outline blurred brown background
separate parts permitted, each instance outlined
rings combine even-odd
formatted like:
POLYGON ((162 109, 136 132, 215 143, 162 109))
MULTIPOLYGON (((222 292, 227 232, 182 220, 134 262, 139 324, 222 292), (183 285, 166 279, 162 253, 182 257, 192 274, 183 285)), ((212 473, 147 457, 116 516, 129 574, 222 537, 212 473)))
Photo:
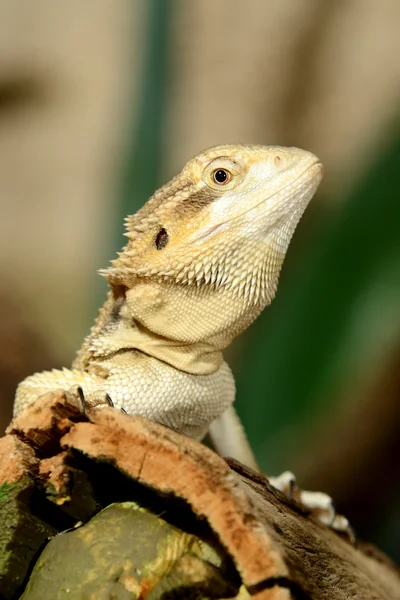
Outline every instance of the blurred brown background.
POLYGON ((18 381, 35 370, 69 364, 105 295, 105 284, 96 273, 123 244, 122 221, 125 214, 135 212, 157 186, 176 173, 193 154, 213 144, 233 142, 296 145, 314 151, 325 164, 325 179, 293 239, 276 301, 228 353, 237 378, 239 408, 262 467, 272 474, 287 468, 295 471, 302 487, 327 490, 354 524, 360 535, 371 539, 400 561, 400 191, 400 146, 399 117, 400 77, 400 3, 396 0, 352 0, 328 2, 317 0, 199 0, 190 3, 183 0, 126 0, 56 3, 49 0, 5 0, 0 5, 0 249, 1 270, 0 307, 0 425, 3 430, 10 418, 13 395, 18 381))

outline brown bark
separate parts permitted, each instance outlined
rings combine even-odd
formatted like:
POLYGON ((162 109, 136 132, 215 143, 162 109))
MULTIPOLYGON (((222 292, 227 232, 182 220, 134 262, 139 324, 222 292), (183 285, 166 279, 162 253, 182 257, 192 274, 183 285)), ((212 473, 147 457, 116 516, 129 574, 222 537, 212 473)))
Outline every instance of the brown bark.
POLYGON ((139 417, 125 415, 114 409, 95 410, 84 416, 74 400, 60 392, 46 395, 14 420, 0 446, 0 520, 4 523, 18 521, 19 531, 10 528, 0 539, 0 589, 5 598, 11 598, 25 588, 24 600, 55 596, 62 589, 69 589, 69 598, 139 598, 195 597, 220 598, 237 596, 271 600, 304 599, 400 599, 400 575, 388 559, 367 544, 355 548, 349 541, 316 522, 299 507, 270 486, 266 478, 232 461, 227 462, 201 444, 139 417), (78 520, 84 522, 83 526, 51 540, 39 556, 45 535, 74 526, 78 520), (31 552, 15 558, 17 544, 29 538, 31 552), (37 561, 27 585, 25 578, 37 561), (20 518, 21 513, 28 516, 27 524, 20 518))

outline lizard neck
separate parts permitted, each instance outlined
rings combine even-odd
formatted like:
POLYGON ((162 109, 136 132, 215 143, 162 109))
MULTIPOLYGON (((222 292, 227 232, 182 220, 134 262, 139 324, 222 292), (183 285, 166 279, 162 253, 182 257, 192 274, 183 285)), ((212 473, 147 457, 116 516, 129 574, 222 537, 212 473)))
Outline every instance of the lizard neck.
MULTIPOLYGON (((179 370, 195 375, 207 375, 213 373, 219 369, 223 361, 222 352, 212 344, 205 342, 186 343, 181 341, 168 338, 151 331, 144 326, 137 322, 133 322, 129 328, 125 328, 122 334, 125 348, 133 348, 164 362, 179 370)), ((121 343, 121 331, 119 331, 117 340, 121 343)))
POLYGON ((97 362, 117 352, 137 350, 173 366, 177 369, 194 375, 209 374, 218 370, 223 362, 222 352, 258 315, 266 305, 270 303, 274 295, 281 262, 279 254, 270 250, 264 253, 267 262, 253 261, 251 251, 245 265, 243 280, 235 274, 230 276, 226 283, 219 286, 195 284, 190 285, 149 277, 135 277, 121 284, 112 284, 108 300, 101 311, 94 327, 85 341, 73 367, 87 368, 90 363, 97 362), (237 285, 229 285, 230 281, 238 281, 237 285), (252 277, 245 277, 248 272, 252 277))
MULTIPOLYGON (((99 315, 90 333, 86 338, 73 364, 74 368, 86 370, 94 367, 101 368, 102 361, 117 353, 135 350, 144 353, 168 364, 179 370, 196 375, 208 375, 218 370, 223 362, 222 351, 211 342, 201 340, 189 342, 178 337, 173 338, 148 328, 140 319, 132 315, 126 297, 115 298, 114 294, 110 292, 107 301, 100 310, 99 315)), ((143 306, 143 302, 139 302, 136 307, 144 322, 148 311, 152 312, 156 308, 157 302, 151 306, 143 306)), ((154 296, 154 291, 147 294, 150 304, 154 296)))

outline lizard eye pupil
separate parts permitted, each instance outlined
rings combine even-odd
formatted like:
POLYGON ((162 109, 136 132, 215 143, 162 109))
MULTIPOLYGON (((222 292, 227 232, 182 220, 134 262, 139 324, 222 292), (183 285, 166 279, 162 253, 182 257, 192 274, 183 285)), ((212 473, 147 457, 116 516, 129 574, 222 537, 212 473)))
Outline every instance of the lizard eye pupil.
POLYGON ((212 175, 212 178, 214 182, 220 185, 223 185, 229 182, 231 178, 231 174, 227 170, 223 169, 216 169, 212 175))
POLYGON ((157 250, 161 250, 166 247, 167 243, 168 245, 169 237, 167 231, 163 228, 161 228, 156 237, 155 242, 155 243, 157 250))

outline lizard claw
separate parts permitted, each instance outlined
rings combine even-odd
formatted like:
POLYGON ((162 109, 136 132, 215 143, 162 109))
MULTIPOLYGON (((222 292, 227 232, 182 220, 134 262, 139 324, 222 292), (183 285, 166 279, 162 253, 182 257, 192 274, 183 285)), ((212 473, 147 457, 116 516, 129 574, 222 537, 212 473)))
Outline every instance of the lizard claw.
MULTIPOLYGON (((110 407, 115 408, 114 402, 113 401, 111 397, 108 393, 105 393, 105 399, 110 407)), ((123 413, 127 414, 127 411, 123 408, 125 407, 119 407, 119 408, 123 413)))
MULTIPOLYGON (((114 403, 111 397, 107 392, 105 395, 105 397, 109 406, 113 408, 115 407, 114 403)), ((119 407, 121 411, 122 412, 126 414, 127 414, 127 411, 123 408, 125 407, 119 407)))
POLYGON ((109 406, 114 408, 114 403, 111 398, 109 394, 107 392, 105 395, 105 398, 109 406))
POLYGON ((84 393, 82 388, 77 384, 70 388, 65 392, 68 399, 71 402, 80 410, 83 415, 86 415, 88 407, 87 401, 84 393))
POLYGON ((81 402, 82 408, 81 407, 83 415, 86 415, 86 401, 83 390, 79 385, 76 390, 78 395, 81 402))

